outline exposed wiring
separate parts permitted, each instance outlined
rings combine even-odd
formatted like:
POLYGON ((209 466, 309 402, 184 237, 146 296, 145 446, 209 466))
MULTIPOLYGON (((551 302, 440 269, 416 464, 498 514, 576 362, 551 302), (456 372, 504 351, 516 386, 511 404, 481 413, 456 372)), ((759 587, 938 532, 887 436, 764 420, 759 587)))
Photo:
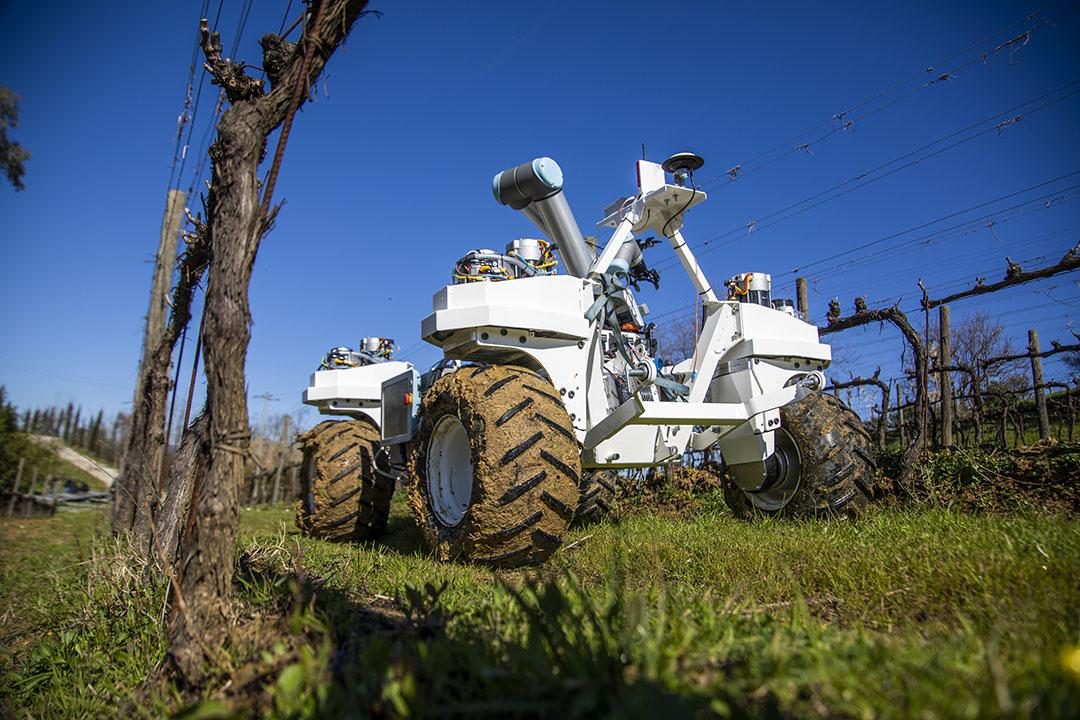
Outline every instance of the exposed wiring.
POLYGON ((525 258, 516 250, 511 250, 506 256, 489 251, 474 250, 458 261, 452 274, 453 279, 461 282, 504 281, 522 277, 547 276, 555 274, 558 261, 549 242, 538 239, 541 249, 539 261, 535 263, 525 258))
POLYGON ((677 217, 681 217, 685 211, 692 203, 698 191, 693 179, 693 171, 688 169, 688 173, 692 192, 690 197, 684 206, 676 213, 671 215, 665 223, 661 231, 661 235, 665 237, 670 238, 667 234, 668 225, 677 217))
MULTIPOLYGON (((739 287, 737 282, 731 283, 728 284, 728 300, 732 300, 736 299, 740 296, 748 296, 750 282, 753 276, 752 272, 745 273, 744 282, 744 287, 740 288, 739 287)), ((696 300, 695 302, 695 318, 696 316, 696 300)))
POLYGON ((551 248, 551 243, 542 239, 537 241, 541 246, 541 258, 539 262, 535 264, 520 255, 517 250, 510 251, 509 255, 518 259, 534 270, 540 275, 551 275, 556 273, 555 269, 558 264, 558 260, 551 248))

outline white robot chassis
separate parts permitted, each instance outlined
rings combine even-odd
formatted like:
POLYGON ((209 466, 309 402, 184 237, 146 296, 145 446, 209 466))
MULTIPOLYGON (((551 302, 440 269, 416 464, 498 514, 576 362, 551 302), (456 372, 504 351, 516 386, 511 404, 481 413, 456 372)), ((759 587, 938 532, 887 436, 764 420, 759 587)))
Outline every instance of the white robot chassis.
POLYGON ((425 535, 439 557, 505 565, 540 562, 556 549, 570 520, 598 477, 609 487, 615 470, 656 466, 678 460, 687 451, 717 447, 726 469, 725 497, 735 513, 848 514, 866 502, 873 474, 869 438, 856 416, 834 398, 822 394, 831 348, 819 342, 817 329, 794 315, 790 301, 770 301, 768 274, 746 272, 729 280, 728 300, 719 299, 681 234, 685 211, 707 199, 694 185, 692 174, 704 161, 686 152, 660 163, 637 162, 638 194, 611 204, 599 225, 615 229, 600 253, 584 239, 562 192, 562 172, 553 160, 543 157, 495 175, 492 190, 500 203, 522 211, 548 239, 512 241, 504 254, 475 249, 458 262, 452 284, 435 293, 432 313, 422 321, 422 337, 443 349, 444 365, 423 378, 410 364, 394 362, 316 373, 304 399, 329 414, 367 415, 381 426, 382 467, 373 462, 371 473, 406 474, 412 481, 410 500, 425 535), (650 233, 667 239, 702 300, 701 330, 693 356, 671 366, 657 360, 646 307, 637 302, 629 286, 659 277, 645 266, 641 251, 655 242, 640 239, 650 233), (554 251, 568 274, 554 275, 554 251))

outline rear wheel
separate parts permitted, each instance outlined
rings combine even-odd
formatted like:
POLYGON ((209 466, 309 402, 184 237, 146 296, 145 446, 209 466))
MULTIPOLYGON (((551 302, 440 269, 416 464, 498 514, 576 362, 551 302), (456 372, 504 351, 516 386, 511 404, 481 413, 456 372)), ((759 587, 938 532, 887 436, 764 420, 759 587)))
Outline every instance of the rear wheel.
POLYGON ((745 517, 757 513, 803 517, 823 515, 855 515, 868 503, 874 475, 871 440, 857 415, 833 395, 816 393, 780 409, 781 428, 775 432, 775 453, 767 463, 768 478, 760 490, 748 493, 738 486, 727 472, 723 483, 725 501, 736 516, 745 517))
POLYGON ((583 471, 579 488, 580 492, 576 515, 576 520, 585 522, 596 520, 609 514, 613 509, 615 500, 617 476, 615 472, 604 470, 583 471))
POLYGON ((343 421, 325 421, 299 437, 303 444, 302 482, 301 495, 297 505, 296 522, 305 535, 336 541, 358 541, 375 539, 385 531, 395 480, 376 472, 375 458, 379 448, 380 434, 378 427, 369 419, 343 421))
POLYGON ((541 563, 557 549, 578 505, 580 469, 578 445, 568 414, 549 382, 531 371, 509 366, 467 367, 437 381, 425 395, 409 470, 414 479, 409 499, 422 532, 439 560, 463 560, 500 567, 541 563))

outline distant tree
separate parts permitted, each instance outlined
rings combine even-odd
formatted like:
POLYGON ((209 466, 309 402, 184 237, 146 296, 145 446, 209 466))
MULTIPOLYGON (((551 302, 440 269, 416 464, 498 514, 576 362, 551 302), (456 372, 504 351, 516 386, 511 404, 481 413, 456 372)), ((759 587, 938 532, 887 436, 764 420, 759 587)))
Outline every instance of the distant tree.
MULTIPOLYGON (((970 367, 976 373, 980 387, 985 388, 994 383, 1002 387, 1013 385, 1023 361, 1012 361, 994 364, 984 369, 981 363, 989 358, 1017 354, 1016 346, 1007 335, 1004 324, 990 316, 986 311, 981 310, 964 316, 957 322, 953 322, 951 332, 951 360, 953 364, 970 367)), ((928 335, 930 339, 930 355, 936 365, 939 361, 939 325, 936 317, 932 317, 928 335)), ((970 375, 958 374, 953 377, 961 393, 968 393, 972 390, 970 375)))
POLYGON ((675 364, 694 355, 697 339, 692 315, 672 318, 654 331, 658 344, 657 354, 668 363, 675 364))
POLYGON ((20 458, 30 465, 42 465, 50 459, 50 453, 42 447, 30 442, 29 436, 18 428, 18 414, 14 406, 7 401, 7 392, 5 386, 0 386, 0 486, 9 487, 13 484, 20 458))
POLYGON ((1080 352, 1070 352, 1063 355, 1065 363, 1070 369, 1073 372, 1080 373, 1080 352))
POLYGON ((60 434, 65 443, 69 441, 71 434, 72 426, 72 422, 74 415, 74 408, 73 403, 69 403, 65 411, 62 411, 62 415, 61 424, 63 428, 60 434))
POLYGON ((93 453, 98 454, 98 446, 100 438, 100 433, 103 416, 103 410, 99 410, 98 414, 92 422, 89 429, 89 434, 85 444, 86 449, 93 453))
POLYGON ((17 430, 16 412, 13 406, 7 403, 6 398, 6 388, 0 385, 0 434, 7 435, 17 430))
POLYGON ((16 410, 6 400, 6 388, 0 385, 0 482, 7 487, 12 481, 23 444, 18 440, 21 433, 18 432, 16 410))
POLYGON ((22 190, 26 188, 21 179, 26 173, 24 163, 31 157, 29 152, 16 142, 9 139, 8 134, 8 128, 14 129, 18 128, 19 115, 18 104, 20 97, 8 88, 0 86, 0 166, 16 190, 22 190))
POLYGON ((65 440, 70 446, 81 446, 81 435, 82 429, 80 424, 81 418, 81 405, 77 408, 71 427, 71 431, 65 440))
POLYGON ((1006 335, 1004 323, 990 316, 984 309, 970 315, 965 316, 961 322, 954 327, 952 334, 952 355, 954 362, 958 361, 972 367, 978 375, 980 384, 984 387, 993 383, 1005 385, 1014 384, 1021 367, 1021 360, 994 364, 983 370, 981 362, 991 358, 1015 354, 1017 351, 1010 338, 1006 335))

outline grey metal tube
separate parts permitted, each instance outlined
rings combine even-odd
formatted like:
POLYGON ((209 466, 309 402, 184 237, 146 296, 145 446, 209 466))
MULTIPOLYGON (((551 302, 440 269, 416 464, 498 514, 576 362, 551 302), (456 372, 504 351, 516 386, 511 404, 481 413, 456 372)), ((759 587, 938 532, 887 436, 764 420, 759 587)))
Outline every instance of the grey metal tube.
POLYGON ((521 210, 537 227, 545 236, 548 236, 548 230, 536 207, 530 204, 521 209, 521 210))
POLYGON ((621 259, 626 262, 627 268, 633 268, 642 262, 643 258, 640 247, 636 240, 631 239, 623 244, 616 255, 616 258, 621 259))
POLYGON ((556 245, 569 275, 582 278, 586 277, 594 258, 587 245, 563 193, 559 192, 542 200, 534 202, 547 229, 548 236, 556 245))
POLYGON ((543 157, 499 173, 493 178, 492 189, 496 200, 500 203, 522 211, 555 244, 569 275, 585 278, 596 253, 587 245, 562 191, 562 170, 554 160, 543 157))

